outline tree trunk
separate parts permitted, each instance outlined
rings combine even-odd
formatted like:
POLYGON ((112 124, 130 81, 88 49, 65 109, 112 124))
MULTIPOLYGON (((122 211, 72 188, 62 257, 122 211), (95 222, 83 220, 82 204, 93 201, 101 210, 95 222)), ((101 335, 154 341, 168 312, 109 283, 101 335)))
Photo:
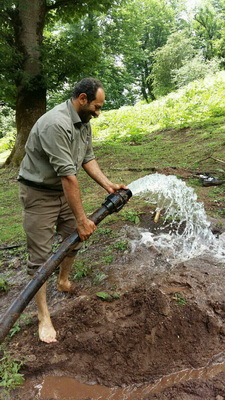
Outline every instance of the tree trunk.
POLYGON ((13 21, 16 41, 15 44, 16 50, 21 57, 21 66, 16 83, 17 88, 16 113, 17 138, 12 152, 6 161, 5 165, 15 166, 19 165, 24 155, 24 146, 30 131, 36 121, 46 110, 46 86, 42 72, 40 47, 43 40, 43 33, 46 11, 46 0, 19 0, 18 7, 15 11, 13 21))

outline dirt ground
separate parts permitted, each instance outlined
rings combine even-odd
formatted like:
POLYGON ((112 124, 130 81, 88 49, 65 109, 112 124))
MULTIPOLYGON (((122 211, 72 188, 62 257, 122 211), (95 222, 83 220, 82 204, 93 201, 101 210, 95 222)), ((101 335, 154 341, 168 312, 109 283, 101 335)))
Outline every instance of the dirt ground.
MULTIPOLYGON (((40 398, 35 387, 46 376, 51 375, 73 377, 82 382, 95 382, 108 387, 152 384, 160 381, 163 377, 173 375, 174 379, 171 385, 162 382, 160 393, 152 391, 135 399, 142 400, 225 400, 225 262, 214 257, 208 253, 187 261, 171 264, 165 255, 151 245, 141 245, 133 252, 129 246, 124 250, 114 249, 114 257, 111 263, 102 262, 96 266, 103 281, 93 284, 93 275, 89 274, 77 282, 78 291, 77 295, 58 293, 55 288, 56 275, 49 280, 49 304, 53 322, 58 334, 58 343, 46 345, 37 339, 37 320, 33 315, 32 324, 22 326, 22 330, 13 336, 9 344, 10 351, 13 356, 23 361, 22 372, 26 380, 25 386, 12 392, 9 400, 28 400, 40 398), (106 301, 95 295, 99 292, 107 292, 111 297, 106 301), (188 378, 181 380, 182 370, 189 370, 188 378), (216 371, 216 366, 222 367, 216 371)), ((102 234, 101 242, 93 240, 90 246, 82 251, 78 258, 85 261, 90 257, 96 263, 114 242, 119 240, 127 243, 133 239, 138 239, 140 226, 153 232, 156 228, 146 205, 146 212, 140 216, 141 222, 139 227, 129 222, 119 221, 107 225, 115 235, 102 234)), ((14 273, 18 275, 18 285, 5 296, 0 297, 1 314, 24 285, 24 273, 17 268, 14 273)), ((225 219, 212 219, 212 229, 217 236, 225 232, 225 219)), ((191 172, 169 168, 160 172, 167 174, 176 174, 186 180, 192 176, 191 172)), ((208 188, 203 189, 202 196, 208 210, 216 205, 204 195, 208 188)), ((28 312, 35 315, 35 309, 33 301, 28 307, 28 312)), ((89 398, 79 400, 93 400, 89 398)))

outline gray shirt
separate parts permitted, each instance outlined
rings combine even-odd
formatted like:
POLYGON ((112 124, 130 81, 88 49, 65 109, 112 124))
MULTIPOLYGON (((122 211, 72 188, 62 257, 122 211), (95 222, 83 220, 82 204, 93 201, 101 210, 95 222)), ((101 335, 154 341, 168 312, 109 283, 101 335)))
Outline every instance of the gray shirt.
POLYGON ((19 176, 34 183, 47 186, 53 188, 62 189, 60 176, 76 175, 83 164, 88 162, 95 158, 92 146, 92 136, 90 123, 82 123, 79 116, 73 106, 71 99, 55 107, 40 117, 33 127, 29 135, 25 148, 26 153, 20 167, 19 176))

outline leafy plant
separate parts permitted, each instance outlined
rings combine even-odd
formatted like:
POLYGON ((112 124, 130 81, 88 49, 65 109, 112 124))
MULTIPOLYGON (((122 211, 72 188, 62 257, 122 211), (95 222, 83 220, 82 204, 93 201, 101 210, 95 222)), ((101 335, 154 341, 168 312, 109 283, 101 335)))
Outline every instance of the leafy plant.
POLYGON ((187 300, 186 299, 182 297, 180 293, 174 293, 173 297, 172 297, 175 301, 176 299, 177 304, 180 306, 182 306, 186 304, 187 302, 187 300))
POLYGON ((27 326, 28 325, 32 322, 32 317, 28 314, 22 314, 19 319, 10 330, 9 332, 9 336, 12 337, 17 333, 21 331, 23 325, 27 326))
POLYGON ((101 282, 107 278, 107 275, 106 275, 100 271, 96 271, 94 274, 93 283, 93 285, 97 285, 96 286, 100 284, 101 282))
POLYGON ((76 262, 74 265, 74 269, 75 267, 76 271, 73 277, 74 277, 75 280, 79 280, 83 278, 84 277, 88 276, 91 271, 91 267, 89 266, 85 266, 83 261, 79 261, 81 262, 76 262))
POLYGON ((128 246, 128 241, 124 240, 126 241, 121 240, 119 241, 114 243, 113 246, 115 248, 123 252, 126 250, 127 250, 128 246))
POLYGON ((113 232, 112 231, 110 228, 106 227, 100 227, 99 229, 98 227, 97 233, 100 235, 109 235, 113 232))
POLYGON ((10 285, 6 279, 2 278, 0 278, 0 292, 7 292, 9 290, 10 286, 10 285))
POLYGON ((137 225, 140 223, 140 219, 137 212, 133 210, 129 210, 127 211, 121 212, 121 213, 123 216, 125 220, 133 222, 137 225))
POLYGON ((148 104, 138 104, 134 107, 128 106, 115 110, 105 111, 98 119, 93 121, 92 126, 96 138, 113 139, 113 141, 128 141, 130 140, 130 130, 133 125, 133 130, 138 129, 143 132, 142 137, 142 142, 144 138, 144 134, 150 134, 161 129, 170 128, 180 128, 192 126, 201 126, 205 123, 221 121, 225 114, 225 100, 224 96, 225 82, 225 71, 221 71, 212 76, 208 76, 205 78, 190 83, 184 87, 148 104), (102 128, 101 123, 102 118, 108 122, 106 129, 102 128))
POLYGON ((22 363, 19 361, 11 358, 8 352, 4 351, 4 354, 0 361, 0 387, 7 389, 13 389, 22 384, 23 384, 24 378, 23 379, 23 374, 19 373, 22 363))
POLYGON ((9 334, 10 338, 11 338, 17 333, 21 331, 21 327, 18 321, 16 324, 15 322, 15 325, 10 329, 9 334))
POLYGON ((119 299, 120 298, 120 294, 116 292, 112 294, 112 297, 115 299, 119 299))
POLYGON ((106 292, 97 292, 96 295, 98 297, 105 301, 112 301, 114 299, 118 299, 120 298, 120 294, 116 292, 115 292, 112 294, 110 294, 106 292))
POLYGON ((114 257, 113 255, 107 255, 103 257, 102 256, 102 261, 107 264, 109 264, 113 261, 114 257))
POLYGON ((112 296, 109 294, 105 292, 97 292, 96 295, 98 297, 102 299, 102 300, 109 301, 112 299, 112 296))

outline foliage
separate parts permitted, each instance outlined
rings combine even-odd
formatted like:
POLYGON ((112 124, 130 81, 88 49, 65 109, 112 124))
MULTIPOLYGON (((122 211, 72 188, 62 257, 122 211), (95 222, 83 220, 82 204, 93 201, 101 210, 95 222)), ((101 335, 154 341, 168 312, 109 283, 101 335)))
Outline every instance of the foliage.
MULTIPOLYGON (((1 181, 1 185, 2 189, 0 193, 0 199, 1 205, 0 210, 0 214, 2 221, 0 228, 0 242, 3 243, 10 241, 17 241, 19 237, 23 241, 25 237, 23 228, 21 222, 22 211, 21 206, 18 200, 18 183, 16 178, 18 171, 6 171, 5 169, 1 169, 0 177, 1 181)), ((5 139, 3 137, 0 141, 5 139)))
MULTIPOLYGON (((194 168, 198 167, 204 173, 204 165, 210 165, 209 172, 223 166, 210 159, 203 163, 199 162, 211 155, 220 160, 224 160, 225 142, 225 125, 224 120, 225 100, 224 96, 225 86, 225 71, 215 74, 215 76, 191 83, 183 88, 149 104, 138 103, 133 107, 122 107, 118 110, 112 110, 103 112, 100 117, 92 122, 94 133, 94 147, 96 156, 104 172, 115 182, 128 183, 144 175, 152 172, 153 168, 162 168, 168 166, 172 166, 194 168), (130 131, 134 132, 136 127, 138 136, 142 131, 142 141, 135 145, 129 141, 130 131)), ((18 197, 18 184, 16 178, 19 171, 5 168, 0 171, 2 189, 0 196, 1 205, 0 214, 3 222, 0 227, 1 244, 25 242, 25 237, 22 225, 22 212, 18 197)), ((99 207, 99 201, 104 200, 105 192, 100 188, 81 170, 78 176, 85 210, 88 216, 99 207)), ((107 225, 103 224, 97 228, 92 240, 102 241, 104 235, 111 236, 114 232, 111 225, 121 219, 121 213, 107 217, 107 225)), ((135 205, 136 198, 132 197, 132 206, 137 212, 138 217, 140 212, 140 198, 135 205)), ((131 219, 135 216, 130 214, 131 219)), ((80 268, 82 274, 82 264, 80 268)))
POLYGON ((95 271, 94 274, 93 281, 93 285, 97 285, 96 286, 100 284, 102 282, 107 278, 107 275, 106 275, 100 271, 95 271))
POLYGON ((123 211, 122 210, 121 214, 124 218, 125 220, 130 221, 136 224, 137 226, 140 222, 140 219, 137 212, 133 210, 129 209, 131 210, 123 211))
MULTIPOLYGON (((136 128, 138 133, 149 134, 159 129, 174 128, 182 128, 194 125, 201 125, 207 122, 215 122, 220 118, 224 118, 225 102, 224 92, 225 88, 225 72, 221 71, 213 77, 211 75, 206 77, 202 80, 192 82, 179 90, 149 104, 137 104, 133 107, 123 107, 118 110, 111 110, 103 113, 98 120, 93 121, 93 130, 95 138, 99 140, 108 139, 120 141, 129 137, 130 133, 136 128)), ((161 139, 158 135, 157 140, 161 139)))
POLYGON ((9 290, 10 286, 10 285, 6 279, 2 278, 0 278, 0 293, 3 292, 7 292, 9 290))
POLYGON ((198 46, 202 48, 204 53, 204 57, 209 60, 217 56, 224 57, 225 55, 224 50, 221 45, 222 44, 221 39, 223 35, 224 23, 224 4, 222 4, 222 1, 203 1, 197 9, 195 14, 193 23, 194 35, 195 40, 198 46))
POLYGON ((112 299, 111 295, 105 292, 98 292, 97 291, 96 296, 103 300, 108 301, 110 301, 112 299))
POLYGON ((113 245, 114 248, 119 250, 123 252, 126 250, 127 250, 128 246, 128 241, 126 240, 120 240, 116 242, 113 245))
POLYGON ((102 257, 102 259, 104 263, 109 264, 113 261, 114 257, 115 256, 108 254, 110 255, 104 255, 106 256, 102 257))
POLYGON ((215 73, 219 72, 220 63, 218 58, 214 58, 208 61, 204 59, 201 53, 198 53, 195 57, 189 60, 186 60, 184 64, 178 69, 172 69, 172 80, 175 84, 177 88, 184 86, 191 82, 195 80, 201 79, 211 75, 213 76, 215 73))
POLYGON ((74 265, 73 267, 74 267, 76 271, 74 275, 74 279, 77 280, 79 280, 89 275, 91 271, 91 267, 85 265, 85 262, 81 262, 77 261, 74 265))
MULTIPOLYGON (((41 76, 39 78, 44 86, 51 90, 62 87, 70 77, 78 79, 81 74, 85 74, 93 73, 96 67, 98 61, 98 44, 94 13, 104 13, 111 7, 121 3, 113 0, 101 1, 92 0, 88 2, 88 6, 81 0, 76 1, 76 5, 69 1, 50 0, 46 2, 46 7, 40 17, 38 30, 42 25, 44 28, 44 34, 39 35, 38 49, 35 50, 40 53, 41 58, 36 59, 37 52, 33 60, 33 66, 36 71, 36 61, 41 65, 41 76)), ((15 106, 16 91, 19 81, 27 85, 32 85, 32 78, 24 69, 26 63, 23 62, 23 54, 21 40, 19 36, 15 37, 15 31, 18 35, 19 31, 13 28, 19 28, 19 24, 21 23, 20 16, 28 6, 27 0, 17 1, 13 1, 3 0, 0 5, 0 21, 2 24, 2 28, 0 36, 0 49, 5 58, 0 60, 1 92, 2 99, 6 100, 15 106)), ((27 56, 31 58, 33 49, 30 48, 27 56)), ((38 3, 36 0, 31 7, 35 7, 38 3)), ((31 45, 35 43, 34 37, 31 45)), ((33 17, 31 9, 31 18, 33 17)), ((24 27, 20 30, 23 31, 24 27)))
MULTIPOLYGON (((152 68, 152 56, 154 51, 165 43, 168 36, 175 26, 175 22, 177 11, 172 7, 170 2, 153 0, 130 0, 119 8, 113 10, 106 22, 104 41, 106 50, 106 54, 111 54, 117 63, 125 78, 123 81, 123 88, 125 92, 121 93, 126 97, 130 96, 131 91, 138 98, 143 98, 147 101, 152 98, 152 93, 151 82, 147 80, 152 68)), ((122 104, 129 104, 126 101, 122 104)))
POLYGON ((0 138, 1 138, 15 131, 15 113, 13 109, 4 104, 0 105, 0 138))
POLYGON ((19 319, 10 330, 9 332, 9 336, 11 339, 14 335, 22 330, 22 326, 26 326, 30 324, 32 321, 32 317, 26 314, 22 314, 19 319))
MULTIPOLYGON (((166 44, 155 52, 154 57, 154 63, 151 76, 150 77, 153 81, 153 92, 156 97, 163 96, 170 92, 176 88, 174 76, 176 77, 181 68, 186 66, 186 64, 199 55, 193 45, 192 39, 187 37, 185 33, 175 32, 169 36, 166 44)), ((188 84, 188 78, 183 78, 184 84, 186 79, 188 84)), ((188 74, 191 79, 189 72, 187 69, 188 74)))
POLYGON ((19 323, 15 323, 15 324, 10 330, 9 335, 11 339, 16 333, 17 333, 21 331, 21 327, 19 323))
POLYGON ((99 298, 105 301, 113 301, 114 299, 118 299, 120 298, 120 294, 116 292, 115 292, 111 294, 110 294, 106 292, 98 292, 97 291, 96 296, 99 298))
POLYGON ((177 305, 182 306, 184 306, 187 302, 188 301, 184 298, 182 296, 180 293, 174 293, 173 297, 172 297, 177 303, 177 305))
POLYGON ((0 361, 0 387, 7 389, 13 389, 22 384, 24 380, 23 375, 19 372, 22 365, 22 363, 17 361, 17 360, 12 359, 8 352, 4 351, 4 354, 0 361))
MULTIPOLYGON (((105 110, 116 109, 125 105, 132 105, 143 99, 148 102, 196 79, 203 78, 210 71, 214 73, 219 67, 224 68, 225 46, 224 0, 200 2, 200 6, 195 9, 190 19, 183 17, 185 5, 181 0, 172 1, 144 0, 97 1, 91 0, 87 4, 79 0, 75 4, 71 1, 49 0, 44 8, 44 2, 21 0, 3 0, 0 5, 0 21, 2 25, 0 36, 0 50, 4 56, 0 61, 0 84, 2 100, 17 109, 17 143, 7 163, 19 163, 23 154, 24 143, 31 127, 36 120, 45 110, 45 94, 47 89, 48 108, 68 98, 75 83, 85 76, 93 76, 101 79, 106 90, 105 110), (23 12, 28 9, 30 17, 34 18, 31 7, 40 6, 40 13, 36 13, 36 27, 30 35, 33 41, 29 44, 20 33, 26 31, 23 26, 24 17, 23 12)), ((141 144, 143 131, 140 127, 130 128, 129 135, 122 136, 126 140, 141 144)), ((0 136, 9 130, 0 119, 0 136)), ((12 136, 10 147, 15 142, 12 136)), ((2 146, 6 149, 5 142, 2 146)))
POLYGON ((112 229, 111 229, 107 227, 98 227, 97 234, 100 235, 111 235, 112 233, 112 229))

